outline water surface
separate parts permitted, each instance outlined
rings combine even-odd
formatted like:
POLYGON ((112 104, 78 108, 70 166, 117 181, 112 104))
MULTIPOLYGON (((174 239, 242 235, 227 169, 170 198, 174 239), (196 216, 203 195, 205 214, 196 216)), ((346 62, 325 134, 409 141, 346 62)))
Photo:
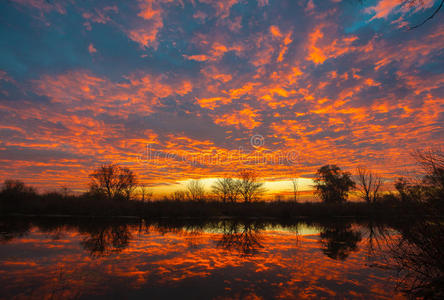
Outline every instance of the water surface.
POLYGON ((101 220, 10 219, 2 221, 0 251, 0 294, 2 299, 216 299, 332 298, 405 298, 408 294, 400 286, 405 285, 405 279, 399 276, 399 266, 395 268, 390 257, 401 234, 398 230, 381 224, 377 225, 370 223, 361 224, 345 221, 323 223, 309 222, 299 222, 292 224, 274 224, 269 222, 222 220, 208 222, 192 221, 173 222, 119 221, 101 220))

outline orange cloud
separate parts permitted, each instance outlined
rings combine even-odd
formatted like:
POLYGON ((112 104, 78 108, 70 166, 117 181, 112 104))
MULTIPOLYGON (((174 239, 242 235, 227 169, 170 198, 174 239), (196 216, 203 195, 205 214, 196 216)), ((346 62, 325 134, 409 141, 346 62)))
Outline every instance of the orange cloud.
POLYGON ((143 22, 138 22, 138 25, 134 28, 128 30, 128 37, 132 40, 139 43, 142 48, 146 48, 151 47, 157 49, 158 44, 157 40, 157 36, 159 32, 163 27, 163 11, 161 7, 161 2, 170 2, 167 0, 144 0, 139 2, 139 6, 140 10, 138 16, 143 19, 143 22))
POLYGON ((145 48, 152 47, 156 49, 158 44, 156 39, 159 29, 163 27, 163 23, 162 23, 158 21, 151 26, 147 27, 149 28, 144 27, 136 28, 138 29, 133 29, 128 32, 128 37, 132 40, 136 42, 143 48, 145 48))
POLYGON ((292 33, 290 31, 285 37, 285 38, 282 45, 281 46, 279 54, 277 60, 279 62, 283 61, 284 56, 288 49, 288 45, 293 41, 291 37, 292 33))
POLYGON ((324 25, 319 26, 313 31, 308 35, 308 41, 306 46, 308 53, 306 59, 315 63, 316 64, 322 64, 325 60, 338 57, 348 52, 356 50, 351 46, 353 42, 359 39, 355 36, 345 37, 341 39, 335 39, 330 41, 324 37, 323 29, 326 26, 324 25))
POLYGON ((207 61, 217 61, 221 59, 224 55, 226 53, 230 51, 234 51, 238 53, 239 53, 244 49, 239 45, 237 45, 227 46, 218 41, 216 41, 210 45, 206 41, 204 44, 208 47, 204 47, 208 49, 206 49, 207 54, 188 55, 184 55, 182 56, 190 60, 194 60, 202 62, 207 61))
POLYGON ((144 19, 148 20, 161 17, 162 11, 158 3, 162 1, 151 0, 144 0, 139 2, 140 11, 138 15, 144 19), (155 8, 153 8, 153 5, 158 6, 155 8))
POLYGON ((259 116, 258 112, 254 110, 248 105, 244 105, 244 108, 241 110, 231 112, 233 113, 226 114, 219 116, 216 115, 214 118, 215 123, 222 125, 234 126, 239 129, 242 126, 248 129, 253 129, 261 124, 258 120, 259 116))
POLYGON ((200 54, 202 55, 182 55, 186 58, 190 60, 193 60, 201 62, 205 61, 210 60, 210 57, 206 55, 200 54))
POLYGON ((282 34, 277 26, 273 25, 271 26, 270 27, 270 31, 273 36, 273 37, 277 38, 281 38, 282 36, 282 34))
POLYGON ((213 110, 221 105, 219 104, 227 104, 231 102, 231 99, 227 98, 219 97, 215 97, 211 98, 196 98, 196 99, 200 106, 204 108, 208 108, 212 110, 213 110))

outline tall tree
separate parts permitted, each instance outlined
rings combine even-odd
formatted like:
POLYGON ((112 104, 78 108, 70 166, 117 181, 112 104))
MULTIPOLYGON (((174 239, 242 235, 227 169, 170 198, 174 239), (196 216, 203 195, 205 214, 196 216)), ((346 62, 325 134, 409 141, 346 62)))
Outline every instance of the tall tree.
POLYGON ((429 202, 434 204, 434 207, 439 209, 440 211, 444 211, 444 152, 439 148, 433 149, 432 148, 419 151, 418 149, 413 155, 421 166, 424 172, 424 174, 421 185, 424 192, 425 201, 429 202))
POLYGON ((139 186, 140 190, 141 200, 143 202, 147 201, 147 202, 151 201, 153 194, 147 187, 145 184, 140 184, 139 186))
POLYGON ((126 200, 130 200, 131 195, 136 187, 137 183, 135 174, 130 170, 127 168, 120 167, 119 174, 119 188, 126 199, 126 200))
POLYGON ((293 189, 293 198, 294 202, 297 202, 298 198, 299 186, 299 179, 297 178, 292 178, 291 181, 293 189))
POLYGON ((197 201, 203 201, 204 199, 205 193, 204 186, 201 181, 197 180, 191 180, 187 185, 187 189, 190 200, 197 201))
POLYGON ((360 193, 361 198, 365 200, 368 203, 375 203, 380 195, 380 190, 382 183, 381 177, 374 173, 370 171, 363 168, 357 168, 357 175, 358 189, 360 193))
POLYGON ((338 166, 334 165, 325 165, 318 170, 317 174, 317 178, 314 180, 315 184, 316 192, 324 202, 329 203, 338 203, 345 202, 347 198, 348 194, 351 189, 355 187, 355 184, 351 178, 351 174, 347 172, 343 172, 338 166))
POLYGON ((122 167, 115 164, 109 164, 107 165, 103 165, 94 171, 90 176, 91 179, 90 188, 92 192, 103 194, 109 199, 124 199, 129 200, 133 191, 136 187, 137 182, 135 174, 131 170, 127 168, 122 167))
POLYGON ((265 192, 262 182, 258 182, 258 177, 255 171, 251 170, 241 170, 239 173, 239 193, 245 202, 250 202, 258 197, 265 192))
POLYGON ((227 177, 225 178, 220 178, 213 184, 212 189, 213 193, 220 198, 224 202, 230 201, 231 202, 235 202, 237 199, 239 192, 239 183, 235 180, 232 178, 227 177))

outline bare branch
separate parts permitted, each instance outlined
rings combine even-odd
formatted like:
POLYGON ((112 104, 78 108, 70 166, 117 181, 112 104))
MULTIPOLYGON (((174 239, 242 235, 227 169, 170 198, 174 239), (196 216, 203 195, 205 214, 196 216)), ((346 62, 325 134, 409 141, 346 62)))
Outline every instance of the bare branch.
POLYGON ((434 18, 436 14, 440 11, 444 4, 444 0, 441 0, 441 1, 439 5, 431 15, 422 22, 414 26, 408 28, 408 30, 412 30, 417 28, 423 25, 430 20, 434 18))

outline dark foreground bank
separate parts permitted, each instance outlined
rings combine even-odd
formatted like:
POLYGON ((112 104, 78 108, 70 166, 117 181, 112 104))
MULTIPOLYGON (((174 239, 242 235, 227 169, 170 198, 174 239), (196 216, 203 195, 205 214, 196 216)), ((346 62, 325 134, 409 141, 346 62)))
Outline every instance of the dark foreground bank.
POLYGON ((230 217, 246 217, 287 219, 303 217, 355 217, 392 218, 396 216, 409 216, 428 213, 427 207, 422 203, 401 201, 394 198, 390 198, 373 203, 356 202, 336 203, 308 203, 286 202, 255 202, 245 203, 241 202, 231 203, 226 203, 215 201, 166 201, 168 200, 145 202, 132 200, 128 201, 110 200, 84 196, 63 196, 57 193, 44 195, 34 194, 24 194, 19 197, 2 198, 0 207, 2 215, 20 214, 31 215, 61 215, 84 216, 129 216, 163 218, 161 217, 178 218, 190 217, 197 218, 230 217))

